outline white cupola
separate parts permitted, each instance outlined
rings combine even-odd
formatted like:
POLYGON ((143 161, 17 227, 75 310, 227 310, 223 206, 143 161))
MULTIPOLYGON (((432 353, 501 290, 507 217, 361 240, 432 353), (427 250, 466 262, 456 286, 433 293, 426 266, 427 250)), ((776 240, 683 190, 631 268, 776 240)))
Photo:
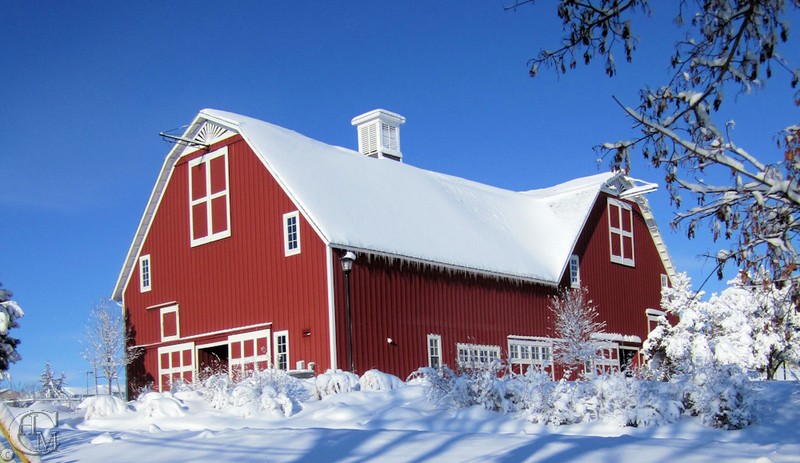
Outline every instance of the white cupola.
POLYGON ((381 109, 376 109, 355 117, 351 120, 352 125, 357 127, 359 152, 370 157, 391 159, 397 161, 402 161, 402 154, 400 150, 400 126, 405 122, 405 118, 398 114, 381 109))

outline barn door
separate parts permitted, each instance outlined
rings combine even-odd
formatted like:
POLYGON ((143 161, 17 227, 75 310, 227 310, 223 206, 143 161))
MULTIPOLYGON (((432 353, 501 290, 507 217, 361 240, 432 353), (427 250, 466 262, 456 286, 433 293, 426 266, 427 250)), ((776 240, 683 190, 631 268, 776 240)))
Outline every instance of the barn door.
POLYGON ((268 369, 270 365, 270 339, 271 333, 268 329, 228 336, 228 349, 229 373, 234 380, 238 380, 251 375, 253 371, 268 369))
POLYGON ((195 351, 193 342, 179 344, 158 348, 159 376, 159 391, 169 390, 171 383, 180 380, 191 383, 194 379, 195 351))

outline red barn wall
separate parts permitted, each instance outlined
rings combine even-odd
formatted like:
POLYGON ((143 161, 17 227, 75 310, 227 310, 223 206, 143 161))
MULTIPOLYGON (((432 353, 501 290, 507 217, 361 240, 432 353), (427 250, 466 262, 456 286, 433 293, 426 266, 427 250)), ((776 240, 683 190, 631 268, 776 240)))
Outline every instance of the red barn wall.
POLYGON ((588 219, 583 233, 576 246, 576 252, 580 257, 580 274, 582 286, 588 287, 591 297, 607 325, 606 332, 640 336, 643 342, 649 333, 645 310, 649 308, 660 309, 661 277, 666 271, 638 205, 629 201, 633 206, 633 222, 635 267, 610 262, 608 215, 605 195, 601 195, 588 219))
MULTIPOLYGON (((141 379, 144 373, 156 377, 158 362, 154 351, 160 346, 185 342, 186 338, 211 332, 270 322, 272 332, 289 330, 289 368, 294 368, 296 361, 316 362, 323 369, 329 367, 326 274, 326 247, 301 213, 300 220, 301 254, 284 257, 283 214, 298 210, 242 138, 237 136, 212 147, 212 151, 228 144, 230 212, 230 237, 195 247, 190 247, 188 161, 203 154, 199 152, 182 157, 176 164, 140 252, 151 257, 152 291, 140 293, 138 260, 124 293, 124 304, 137 345, 150 345, 147 356, 130 372, 141 379), (160 310, 146 308, 172 301, 179 303, 181 340, 160 344, 160 310)), ((196 343, 225 340, 230 331, 211 338, 193 339, 196 343)))
MULTIPOLYGON (((442 357, 444 364, 455 365, 457 343, 500 345, 505 358, 508 335, 552 336, 546 297, 554 293, 554 289, 540 285, 502 280, 455 271, 442 270, 403 261, 361 255, 356 261, 350 276, 354 360, 356 372, 361 373, 371 368, 377 368, 405 379, 410 373, 427 364, 427 334, 437 334, 442 336, 442 357), (395 344, 390 345, 386 338, 391 338, 395 344)), ((340 366, 347 368, 347 338, 344 307, 344 275, 339 271, 334 273, 337 310, 337 355, 340 366)))
MULTIPOLYGON (((500 279, 382 257, 361 254, 355 262, 350 277, 354 361, 357 374, 375 367, 404 378, 421 366, 427 366, 427 334, 439 334, 442 339, 442 362, 456 366, 456 343, 463 343, 500 346, 503 359, 508 356, 508 335, 554 337, 552 319, 548 306, 548 298, 557 292, 556 288, 538 284, 500 279)), ((581 284, 587 287, 603 321, 607 323, 606 332, 639 336, 643 341, 647 335, 646 308, 659 308, 661 275, 665 270, 638 207, 634 207, 634 230, 635 268, 610 262, 608 220, 605 196, 601 196, 588 218, 585 229, 576 246, 576 252, 580 257, 581 284)), ((337 326, 337 356, 340 367, 347 368, 347 337, 344 301, 344 275, 334 268, 334 284, 337 326)), ((568 273, 560 286, 569 286, 568 273)), ((338 268, 338 257, 333 264, 338 268)))

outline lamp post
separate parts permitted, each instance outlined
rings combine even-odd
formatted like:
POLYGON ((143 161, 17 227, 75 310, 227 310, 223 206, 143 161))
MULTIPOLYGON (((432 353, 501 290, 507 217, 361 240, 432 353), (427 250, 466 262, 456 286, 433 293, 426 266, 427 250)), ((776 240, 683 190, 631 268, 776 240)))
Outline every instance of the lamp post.
POLYGON ((354 373, 354 365, 352 341, 352 326, 350 300, 350 294, 349 275, 352 269, 353 262, 356 258, 356 254, 351 251, 347 251, 341 258, 341 263, 345 278, 345 299, 346 319, 347 333, 348 351, 349 371, 354 373))

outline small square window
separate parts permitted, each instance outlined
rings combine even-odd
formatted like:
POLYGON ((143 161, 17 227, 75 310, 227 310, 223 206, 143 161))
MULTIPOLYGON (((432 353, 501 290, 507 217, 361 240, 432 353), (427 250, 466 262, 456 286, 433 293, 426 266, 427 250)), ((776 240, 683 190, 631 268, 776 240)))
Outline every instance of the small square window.
POLYGON ((298 211, 294 211, 283 215, 284 235, 284 247, 286 256, 294 255, 300 253, 300 239, 299 216, 298 211))
POLYGON ((139 262, 140 288, 140 292, 147 292, 151 290, 151 264, 150 255, 145 255, 140 257, 139 262))

